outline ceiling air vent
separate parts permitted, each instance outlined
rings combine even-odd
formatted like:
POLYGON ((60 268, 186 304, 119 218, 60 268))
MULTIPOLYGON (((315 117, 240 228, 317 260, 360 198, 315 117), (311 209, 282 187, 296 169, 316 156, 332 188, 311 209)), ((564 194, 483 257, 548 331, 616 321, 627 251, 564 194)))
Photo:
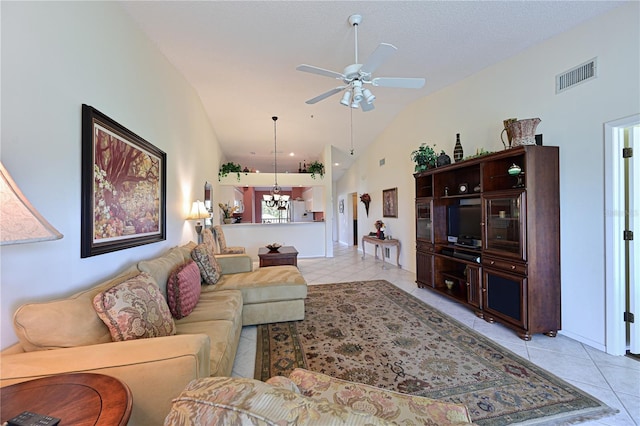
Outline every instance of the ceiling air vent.
POLYGON ((567 71, 556 76, 556 94, 560 93, 581 83, 588 81, 597 77, 597 57, 590 60, 567 71))

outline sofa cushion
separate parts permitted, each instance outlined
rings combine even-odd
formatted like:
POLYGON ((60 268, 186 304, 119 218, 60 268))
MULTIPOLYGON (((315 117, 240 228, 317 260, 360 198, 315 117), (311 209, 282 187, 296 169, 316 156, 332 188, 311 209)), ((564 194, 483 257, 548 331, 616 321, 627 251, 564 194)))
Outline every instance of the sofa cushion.
POLYGON ((198 245, 195 242, 191 241, 181 246, 177 247, 177 250, 183 255, 184 261, 192 260, 191 254, 192 250, 198 245))
POLYGON ((174 268, 184 262, 184 257, 180 248, 174 247, 159 257, 152 259, 138 262, 138 269, 142 272, 146 272, 154 278, 157 285, 160 288, 161 294, 166 295, 166 286, 169 275, 174 268))
POLYGON ((324 401, 316 401, 291 391, 270 385, 253 379, 241 378, 216 377, 192 380, 184 391, 173 402, 171 411, 165 420, 165 425, 208 425, 231 424, 272 425, 294 424, 305 425, 389 425, 393 424, 368 414, 348 407, 324 401))
POLYGON ((303 395, 318 400, 333 402, 368 412, 375 416, 397 424, 432 424, 437 425, 470 424, 471 418, 465 405, 444 402, 424 397, 404 394, 367 385, 338 379, 319 373, 304 369, 296 368, 289 376, 303 395))
POLYGON ((195 247, 191 253, 192 259, 195 261, 199 268, 203 282, 210 285, 216 284, 221 276, 221 269, 216 260, 215 257, 209 250, 205 244, 200 244, 195 247))
POLYGON ((210 343, 210 348, 209 367, 211 376, 231 376, 234 362, 239 343, 242 326, 242 322, 239 316, 236 321, 228 320, 216 320, 197 322, 188 322, 177 324, 177 334, 182 335, 204 334, 208 336, 210 343))
POLYGON ((94 306, 98 315, 108 327, 113 341, 120 341, 144 338, 166 336, 175 334, 176 330, 174 322, 166 302, 154 280, 148 273, 142 273, 95 296, 93 300, 94 306))
POLYGON ((291 265, 284 265, 260 268, 254 271, 245 273, 227 275, 223 275, 214 288, 209 288, 203 287, 203 293, 213 291, 234 289, 242 291, 243 301, 244 305, 276 301, 299 299, 304 299, 307 294, 307 286, 304 278, 296 267, 291 265))
POLYGON ((202 243, 206 245, 208 250, 209 250, 209 254, 214 254, 214 255, 218 253, 218 251, 214 235, 210 229, 204 229, 201 233, 202 239, 202 243))
POLYGON ((175 268, 171 273, 168 279, 167 286, 167 301, 170 310, 175 319, 179 319, 188 316, 194 309, 200 297, 201 280, 199 268, 192 259, 175 268))
MULTIPOLYGON (((177 325, 194 322, 198 322, 216 320, 228 320, 235 321, 242 317, 243 305, 242 292, 235 290, 221 291, 202 293, 198 302, 191 314, 189 316, 174 320, 177 325)), ((204 289, 209 286, 203 286, 204 289)))
POLYGON ((96 313, 93 304, 93 299, 96 295, 141 273, 133 266, 117 276, 67 298, 39 303, 31 303, 20 306, 14 314, 14 329, 22 347, 25 352, 65 348, 111 342, 111 336, 108 328, 96 313))
POLYGON ((282 376, 273 376, 264 382, 274 387, 285 389, 298 394, 301 394, 300 390, 294 382, 290 379, 286 377, 282 376))

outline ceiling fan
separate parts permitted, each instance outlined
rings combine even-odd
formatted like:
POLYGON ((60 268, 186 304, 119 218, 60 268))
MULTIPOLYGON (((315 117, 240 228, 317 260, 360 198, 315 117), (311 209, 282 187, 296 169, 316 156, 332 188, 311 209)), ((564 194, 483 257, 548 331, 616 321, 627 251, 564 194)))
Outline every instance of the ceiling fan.
POLYGON ((343 105, 353 108, 361 107, 364 112, 374 109, 373 103, 375 96, 365 85, 371 84, 373 86, 418 89, 424 86, 425 78, 372 77, 373 72, 398 49, 391 44, 381 43, 363 64, 358 63, 358 26, 362 21, 361 15, 355 14, 348 18, 349 24, 355 28, 355 64, 348 65, 341 73, 309 65, 303 64, 295 68, 299 71, 307 72, 341 80, 344 84, 306 101, 307 104, 314 104, 340 92, 345 91, 340 102, 343 105))

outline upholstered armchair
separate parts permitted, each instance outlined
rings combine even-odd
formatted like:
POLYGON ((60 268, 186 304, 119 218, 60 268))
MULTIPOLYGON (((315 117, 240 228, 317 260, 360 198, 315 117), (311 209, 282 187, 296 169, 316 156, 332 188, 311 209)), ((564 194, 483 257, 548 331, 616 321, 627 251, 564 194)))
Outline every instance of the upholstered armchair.
POLYGON ((240 246, 227 246, 225 237, 221 226, 218 225, 213 226, 213 231, 217 240, 220 254, 245 254, 245 248, 240 246))

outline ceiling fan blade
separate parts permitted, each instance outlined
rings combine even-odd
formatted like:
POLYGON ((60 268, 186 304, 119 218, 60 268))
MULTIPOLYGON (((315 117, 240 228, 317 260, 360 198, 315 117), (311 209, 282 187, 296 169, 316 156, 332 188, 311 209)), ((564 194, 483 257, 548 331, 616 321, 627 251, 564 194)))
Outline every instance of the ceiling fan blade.
POLYGON ((373 110, 375 107, 373 103, 370 104, 366 102, 361 102, 360 106, 361 106, 363 112, 367 112, 373 110))
POLYGON ((369 57, 360 69, 360 75, 370 75, 384 62, 391 56, 396 52, 397 48, 391 44, 385 43, 380 43, 376 49, 369 57))
POLYGON ((382 87, 406 88, 413 89, 418 89, 423 87, 425 83, 425 78, 396 78, 382 77, 380 78, 375 78, 371 81, 373 86, 382 87))
POLYGON ((324 93, 306 101, 307 104, 314 104, 320 101, 344 90, 347 86, 341 86, 330 90, 324 93))
POLYGON ((310 73, 329 77, 342 80, 345 76, 343 74, 329 70, 324 69, 309 65, 303 64, 296 67, 296 70, 310 73))

